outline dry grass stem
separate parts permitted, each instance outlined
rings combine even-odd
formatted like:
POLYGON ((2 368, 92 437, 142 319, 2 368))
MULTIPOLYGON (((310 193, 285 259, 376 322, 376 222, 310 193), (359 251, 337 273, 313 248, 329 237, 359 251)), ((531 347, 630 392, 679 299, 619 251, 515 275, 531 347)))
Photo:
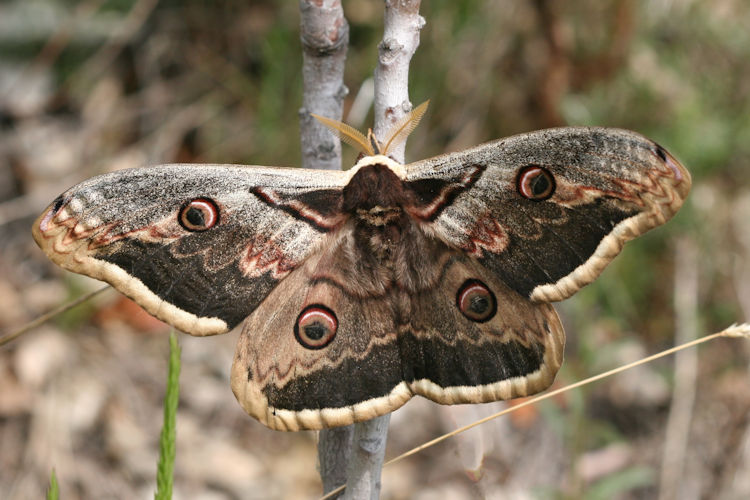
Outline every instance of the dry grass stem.
POLYGON ((39 326, 58 315, 63 313, 90 299, 111 287, 107 285, 83 295, 42 315, 15 330, 0 337, 0 346, 7 344, 27 332, 39 326))
MULTIPOLYGON (((497 418, 558 395, 600 380, 633 368, 698 345, 720 337, 737 338, 750 338, 750 324, 743 323, 733 325, 719 332, 699 338, 660 352, 642 359, 613 369, 560 388, 526 400, 516 405, 440 436, 385 462, 384 466, 391 465, 461 433, 497 418)), ((343 486, 324 495, 320 500, 326 500, 343 491, 343 486)))

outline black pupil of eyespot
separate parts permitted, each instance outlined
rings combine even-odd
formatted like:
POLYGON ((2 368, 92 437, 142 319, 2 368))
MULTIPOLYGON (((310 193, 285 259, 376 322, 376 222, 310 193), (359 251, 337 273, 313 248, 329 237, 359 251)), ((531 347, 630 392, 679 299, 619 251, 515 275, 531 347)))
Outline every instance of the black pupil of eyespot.
POLYGON ((190 224, 194 226, 201 227, 205 225, 205 220, 203 211, 195 207, 189 207, 185 215, 186 219, 190 224))
POLYGON ((477 295, 470 298, 469 309, 476 314, 481 314, 486 313, 490 305, 489 301, 486 296, 477 295))
POLYGON ((319 340, 323 338, 326 332, 326 327, 322 323, 318 322, 314 322, 309 325, 305 326, 304 329, 305 334, 309 339, 314 340, 319 340))
POLYGON ((539 174, 534 177, 531 181, 531 190, 534 196, 539 196, 545 194, 549 187, 549 181, 544 173, 540 172, 539 174))

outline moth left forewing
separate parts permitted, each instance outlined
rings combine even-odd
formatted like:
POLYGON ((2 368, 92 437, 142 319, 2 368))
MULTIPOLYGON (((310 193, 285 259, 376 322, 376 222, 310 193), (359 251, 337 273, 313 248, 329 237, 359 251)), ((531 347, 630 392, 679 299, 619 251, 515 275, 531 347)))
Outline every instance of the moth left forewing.
POLYGON ((574 127, 540 131, 500 140, 464 151, 406 165, 407 181, 413 184, 431 183, 439 194, 430 196, 434 201, 430 209, 417 214, 429 231, 451 246, 468 253, 514 290, 536 301, 557 301, 568 297, 596 278, 627 241, 668 220, 680 207, 690 188, 690 176, 686 169, 658 145, 635 133, 624 130, 574 127), (551 186, 551 194, 534 199, 525 182, 544 175, 546 184, 551 186))
POLYGON ((169 165, 121 171, 92 178, 65 192, 34 222, 33 233, 36 241, 52 260, 66 269, 106 281, 144 307, 148 312, 188 333, 199 335, 222 333, 239 323, 264 299, 268 292, 309 254, 323 235, 338 223, 335 201, 347 179, 344 173, 217 165, 169 165), (190 217, 197 217, 194 222, 211 227, 190 227, 190 217), (195 203, 195 210, 185 219, 190 203, 195 203))

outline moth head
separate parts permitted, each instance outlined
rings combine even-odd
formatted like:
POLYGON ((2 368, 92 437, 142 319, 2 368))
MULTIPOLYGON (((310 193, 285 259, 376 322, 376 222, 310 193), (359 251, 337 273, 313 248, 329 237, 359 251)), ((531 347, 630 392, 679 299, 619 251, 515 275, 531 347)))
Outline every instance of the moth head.
POLYGON ((383 165, 389 169, 400 179, 404 180, 406 177, 406 170, 404 166, 391 158, 383 155, 376 155, 372 156, 364 156, 358 160, 354 167, 346 171, 349 176, 350 181, 360 169, 364 167, 383 165))
POLYGON ((348 124, 310 113, 310 114, 328 128, 340 140, 356 148, 364 155, 369 156, 381 155, 385 156, 397 146, 405 141, 413 130, 417 127, 429 104, 429 100, 418 106, 395 123, 389 131, 384 141, 380 142, 369 128, 367 136, 348 124))

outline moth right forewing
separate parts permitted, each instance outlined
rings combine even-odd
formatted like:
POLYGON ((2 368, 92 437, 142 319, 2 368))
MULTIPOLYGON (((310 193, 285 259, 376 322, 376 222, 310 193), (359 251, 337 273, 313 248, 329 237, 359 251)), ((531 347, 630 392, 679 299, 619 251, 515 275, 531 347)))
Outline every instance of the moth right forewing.
POLYGON ((561 128, 541 131, 500 140, 457 153, 444 155, 405 166, 410 183, 431 182, 459 178, 462 172, 479 171, 479 177, 443 204, 434 220, 424 220, 428 229, 454 248, 460 249, 477 259, 500 279, 521 294, 539 301, 563 300, 594 279, 621 249, 625 242, 666 221, 678 210, 690 188, 690 176, 686 169, 655 143, 633 132, 614 129, 582 128, 561 128), (536 199, 521 184, 521 174, 530 167, 538 167, 550 175, 555 188, 550 196, 536 199))

